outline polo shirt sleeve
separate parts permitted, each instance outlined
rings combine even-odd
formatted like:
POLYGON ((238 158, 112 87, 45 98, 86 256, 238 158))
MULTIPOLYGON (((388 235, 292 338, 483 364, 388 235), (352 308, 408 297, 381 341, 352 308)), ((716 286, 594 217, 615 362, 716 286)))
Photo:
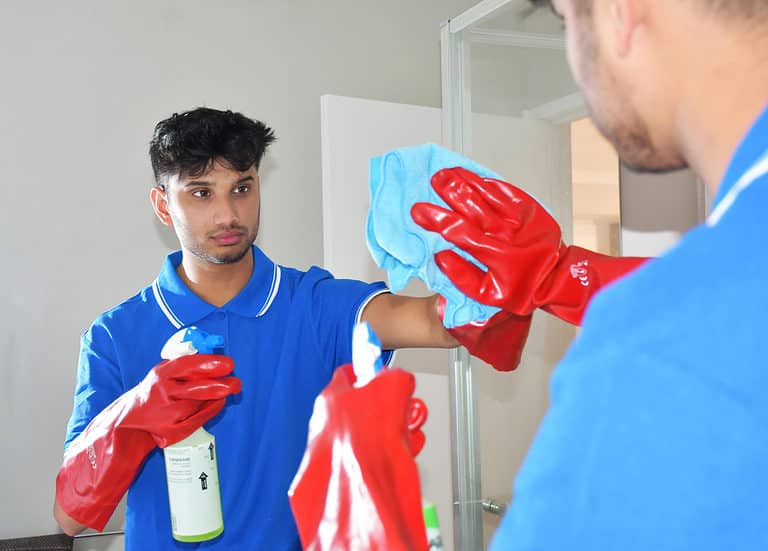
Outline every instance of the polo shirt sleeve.
POLYGON ((65 448, 82 432, 92 419, 124 392, 121 375, 115 359, 114 348, 108 333, 104 327, 96 323, 81 337, 81 341, 75 391, 73 411, 68 423, 65 441, 65 448))
POLYGON ((670 358, 659 346, 631 350, 614 348, 559 366, 553 380, 551 406, 515 483, 512 505, 494 537, 490 551, 539 551, 613 549, 632 551, 655 549, 765 549, 768 539, 764 524, 768 508, 764 491, 752 490, 765 479, 764 457, 768 457, 768 432, 741 395, 722 388, 722 382, 683 357, 670 358), (760 546, 742 546, 743 540, 760 541, 760 546))
MULTIPOLYGON (((316 279, 312 289, 312 308, 313 324, 320 352, 332 371, 337 366, 352 362, 352 335, 354 327, 359 321, 363 310, 369 301, 377 295, 388 292, 386 285, 382 282, 369 283, 347 279, 337 279, 327 272, 314 267, 316 279)), ((394 351, 383 351, 382 360, 388 364, 391 360, 394 351)))

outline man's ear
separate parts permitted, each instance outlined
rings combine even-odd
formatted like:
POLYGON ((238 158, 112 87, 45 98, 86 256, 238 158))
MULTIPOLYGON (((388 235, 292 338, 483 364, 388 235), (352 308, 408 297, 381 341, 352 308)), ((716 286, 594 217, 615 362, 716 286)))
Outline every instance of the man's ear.
POLYGON ((171 227, 173 225, 171 217, 168 211, 167 192, 158 186, 154 186, 150 191, 150 198, 154 212, 160 221, 165 225, 171 227))
POLYGON ((647 8, 645 0, 610 0, 610 19, 614 32, 614 41, 617 55, 623 57, 629 54, 632 44, 633 37, 639 26, 643 24, 645 15, 645 11, 647 8))

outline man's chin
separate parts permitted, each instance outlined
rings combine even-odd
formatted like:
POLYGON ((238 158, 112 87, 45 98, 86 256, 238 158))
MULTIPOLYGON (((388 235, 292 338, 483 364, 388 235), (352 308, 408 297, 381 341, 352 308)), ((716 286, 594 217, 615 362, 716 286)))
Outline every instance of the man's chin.
POLYGON ((626 122, 621 125, 615 126, 606 132, 601 131, 612 144, 617 152, 620 162, 631 171, 638 173, 644 173, 663 174, 688 168, 686 161, 679 153, 670 147, 656 147, 651 135, 646 126, 641 123, 639 117, 634 117, 631 123, 626 122))
POLYGON ((232 253, 224 255, 217 255, 215 258, 215 262, 219 264, 233 264, 238 262, 243 259, 250 250, 251 246, 250 245, 242 250, 232 253))
POLYGON ((664 174, 679 171, 688 168, 688 164, 683 161, 667 161, 656 159, 646 159, 633 161, 632 159, 628 159, 621 157, 621 162, 626 168, 635 173, 654 174, 664 174))
POLYGON ((192 252, 200 259, 213 264, 224 265, 234 264, 242 260, 250 251, 253 243, 249 243, 248 245, 235 250, 218 251, 209 249, 204 251, 200 250, 192 252))

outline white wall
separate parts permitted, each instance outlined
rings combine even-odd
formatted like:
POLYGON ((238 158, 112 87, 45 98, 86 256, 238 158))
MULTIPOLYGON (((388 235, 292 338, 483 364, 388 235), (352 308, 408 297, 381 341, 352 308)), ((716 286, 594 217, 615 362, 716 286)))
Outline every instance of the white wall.
POLYGON ((471 62, 472 104, 473 112, 480 113, 513 116, 519 116, 524 111, 561 98, 574 93, 577 89, 568 67, 565 52, 561 50, 484 44, 471 44, 471 62))
POLYGON ((0 233, 3 237, 3 259, 0 274, 0 350, 3 354, 0 416, 5 453, 0 455, 4 484, 0 507, 0 539, 55 531, 50 515, 54 478, 60 461, 65 425, 71 406, 79 335, 98 313, 133 293, 152 279, 175 240, 154 221, 147 199, 151 178, 146 149, 154 123, 174 112, 202 105, 236 109, 273 125, 279 138, 263 167, 263 226, 259 244, 279 262, 300 267, 322 262, 320 181, 319 97, 326 92, 434 106, 440 105, 438 23, 474 4, 474 0, 391 1, 331 0, 320 2, 232 0, 214 3, 197 0, 136 0, 129 2, 4 0, 0 6, 0 163, 3 173, 0 233))
MULTIPOLYGON (((394 148, 430 142, 439 142, 441 134, 441 109, 435 108, 329 95, 322 97, 322 133, 324 237, 324 264, 338 276, 372 281, 388 279, 386 271, 377 267, 370 254, 366 243, 365 230, 370 201, 369 184, 369 159, 381 155, 394 148), (366 132, 371 127, 381 128, 375 133, 366 132)), ((453 551, 453 503, 450 436, 451 428, 448 375, 450 363, 450 351, 437 349, 407 349, 396 352, 393 365, 414 372, 416 379, 416 395, 428 405, 428 419, 423 428, 427 443, 417 458, 423 499, 432 502, 436 507, 445 551, 453 551)), ((426 296, 430 293, 420 280, 413 280, 401 293, 414 296, 426 296)))

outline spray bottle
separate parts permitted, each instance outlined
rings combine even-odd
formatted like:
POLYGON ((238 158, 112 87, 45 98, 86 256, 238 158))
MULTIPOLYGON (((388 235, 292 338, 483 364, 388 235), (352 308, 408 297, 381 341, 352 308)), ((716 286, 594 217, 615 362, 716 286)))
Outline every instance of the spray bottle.
MULTIPOLYGON (((213 539, 224 531, 218 473, 215 437, 201 427, 188 437, 164 449, 164 453, 171 519, 172 535, 175 540, 183 542, 200 542, 213 539)), ((209 334, 193 326, 180 330, 170 337, 161 351, 161 358, 172 359, 185 355, 200 353, 213 354, 215 349, 223 346, 223 337, 209 334)))

